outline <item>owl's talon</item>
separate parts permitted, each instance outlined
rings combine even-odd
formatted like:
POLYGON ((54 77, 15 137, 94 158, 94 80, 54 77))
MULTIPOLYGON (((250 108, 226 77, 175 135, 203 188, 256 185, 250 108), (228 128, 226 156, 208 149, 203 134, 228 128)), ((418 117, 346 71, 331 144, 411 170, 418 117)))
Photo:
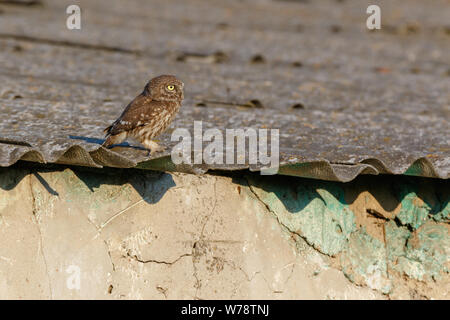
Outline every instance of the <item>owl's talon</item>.
POLYGON ((161 147, 151 150, 150 154, 153 155, 156 153, 162 152, 167 148, 163 147, 161 147))
POLYGON ((147 142, 147 143, 149 146, 147 156, 148 157, 152 156, 159 152, 162 152, 167 149, 166 148, 152 141, 151 143, 147 142))

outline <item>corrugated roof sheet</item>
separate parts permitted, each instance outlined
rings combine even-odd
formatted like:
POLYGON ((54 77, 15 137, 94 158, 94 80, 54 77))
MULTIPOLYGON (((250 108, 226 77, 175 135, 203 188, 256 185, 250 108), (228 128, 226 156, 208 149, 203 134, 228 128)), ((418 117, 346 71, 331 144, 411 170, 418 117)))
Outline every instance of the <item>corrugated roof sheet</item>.
MULTIPOLYGON (((174 73, 185 82, 186 98, 180 113, 171 128, 192 128, 194 120, 203 120, 203 128, 280 128, 281 173, 331 180, 349 181, 359 174, 405 174, 441 178, 449 178, 449 146, 450 30, 445 19, 450 13, 447 1, 426 2, 412 1, 407 7, 400 1, 386 1, 379 4, 382 9, 382 30, 370 32, 365 28, 367 2, 363 1, 243 1, 137 1, 79 2, 82 9, 82 31, 72 31, 65 29, 65 4, 55 1, 42 1, 40 5, 28 6, 0 5, 0 166, 8 166, 20 160, 94 166, 155 168, 197 172, 212 169, 245 169, 248 165, 201 165, 194 169, 188 166, 174 167, 168 160, 170 149, 149 162, 145 151, 129 148, 105 149, 101 147, 102 129, 117 117, 128 102, 141 90, 148 79, 159 74, 174 73)), ((171 148, 170 131, 160 137, 161 143, 171 148)))

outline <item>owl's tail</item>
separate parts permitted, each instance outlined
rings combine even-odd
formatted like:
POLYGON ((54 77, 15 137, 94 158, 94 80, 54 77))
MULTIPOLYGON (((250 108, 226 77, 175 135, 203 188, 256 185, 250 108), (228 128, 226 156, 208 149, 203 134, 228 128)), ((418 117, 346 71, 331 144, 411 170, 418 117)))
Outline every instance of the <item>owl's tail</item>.
MULTIPOLYGON (((107 135, 105 142, 101 145, 108 148, 109 147, 115 144, 119 144, 124 141, 127 137, 127 132, 121 132, 121 133, 114 135, 107 135)), ((106 131, 108 128, 104 130, 106 131)))
POLYGON ((102 131, 107 135, 110 134, 110 133, 112 129, 114 124, 113 124, 109 126, 102 131))

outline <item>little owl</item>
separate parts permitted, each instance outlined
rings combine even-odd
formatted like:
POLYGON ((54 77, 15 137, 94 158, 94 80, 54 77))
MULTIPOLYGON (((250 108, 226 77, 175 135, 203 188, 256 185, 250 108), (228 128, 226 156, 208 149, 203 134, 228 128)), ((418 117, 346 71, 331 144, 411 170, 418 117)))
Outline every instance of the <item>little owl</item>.
POLYGON ((119 118, 103 131, 106 133, 106 139, 102 146, 109 147, 115 144, 119 144, 129 137, 136 138, 144 147, 148 149, 151 155, 164 150, 164 148, 151 140, 167 129, 170 124, 179 110, 182 101, 184 97, 183 90, 184 84, 174 76, 170 75, 161 75, 150 80, 145 87, 142 93, 129 103, 119 118))

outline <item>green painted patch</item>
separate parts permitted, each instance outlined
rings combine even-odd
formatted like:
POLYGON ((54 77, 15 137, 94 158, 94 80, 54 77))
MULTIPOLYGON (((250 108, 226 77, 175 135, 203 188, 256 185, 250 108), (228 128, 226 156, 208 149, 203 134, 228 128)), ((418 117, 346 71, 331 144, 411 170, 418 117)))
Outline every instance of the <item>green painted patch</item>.
POLYGON ((446 226, 428 222, 413 233, 409 232, 406 227, 396 226, 395 222, 389 221, 385 226, 389 268, 407 275, 412 278, 423 281, 426 277, 435 279, 439 279, 443 273, 449 273, 448 266, 450 254, 450 240, 448 230, 446 226))
POLYGON ((424 171, 422 166, 419 162, 415 161, 404 173, 404 175, 415 176, 422 176, 424 171))
POLYGON ((268 184, 261 181, 257 182, 253 181, 252 189, 277 217, 281 223, 291 231, 300 234, 311 245, 324 254, 335 255, 340 252, 347 246, 347 242, 350 235, 356 228, 354 215, 344 200, 344 191, 340 185, 335 183, 316 181, 306 184, 299 184, 287 186, 283 184, 277 183, 268 184))
POLYGON ((94 212, 101 210, 105 210, 115 206, 120 201, 126 199, 130 201, 133 193, 133 189, 129 183, 124 183, 123 177, 117 176, 107 176, 92 174, 87 172, 77 171, 67 169, 55 176, 56 180, 50 183, 55 186, 59 185, 63 186, 64 200, 69 203, 78 204, 85 206, 94 212))
POLYGON ((440 209, 438 213, 432 216, 435 221, 441 222, 439 221, 445 221, 450 222, 450 188, 448 183, 442 182, 437 186, 437 197, 439 198, 440 204, 440 209))
POLYGON ((385 237, 386 241, 387 257, 390 269, 396 269, 398 264, 398 259, 405 256, 406 245, 407 241, 411 234, 406 227, 402 226, 398 226, 394 221, 389 221, 385 223, 385 237))
POLYGON ((422 225, 428 220, 430 215, 435 215, 439 212, 440 204, 434 193, 420 192, 417 185, 418 184, 403 183, 396 185, 397 196, 401 204, 401 209, 397 216, 399 220, 403 225, 407 225, 415 229, 419 228, 422 225))
POLYGON ((450 202, 446 201, 443 205, 443 208, 435 215, 433 215, 433 219, 436 221, 445 221, 450 219, 450 202))
MULTIPOLYGON (((408 260, 420 263, 423 268, 423 275, 428 276, 434 279, 439 279, 442 275, 442 273, 449 273, 450 253, 450 239, 448 227, 430 222, 420 228, 414 236, 414 238, 410 238, 407 244, 406 251, 406 257, 408 260)), ((421 273, 416 274, 412 274, 412 276, 422 281, 421 273)), ((405 265, 405 272, 409 270, 405 265)))
POLYGON ((367 234, 364 228, 362 228, 352 234, 349 240, 349 244, 342 254, 340 258, 344 274, 352 281, 358 284, 366 285, 373 289, 379 290, 384 293, 389 293, 391 289, 391 283, 389 279, 388 280, 386 257, 386 249, 383 243, 367 234))
POLYGON ((397 263, 398 261, 398 267, 397 265, 395 269, 400 271, 408 276, 408 277, 413 278, 419 280, 423 280, 426 275, 426 271, 423 265, 418 261, 411 260, 403 256, 398 258, 397 263))

